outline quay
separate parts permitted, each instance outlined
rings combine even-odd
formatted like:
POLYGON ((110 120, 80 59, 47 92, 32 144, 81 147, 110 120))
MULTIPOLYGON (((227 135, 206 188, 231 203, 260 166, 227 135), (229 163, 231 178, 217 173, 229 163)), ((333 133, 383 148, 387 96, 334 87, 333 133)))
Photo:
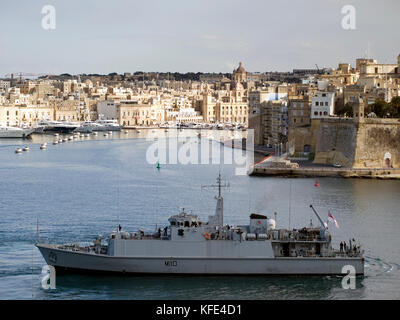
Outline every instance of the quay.
POLYGON ((252 172, 248 175, 253 176, 274 176, 297 177, 333 177, 354 178, 387 179, 400 179, 400 169, 361 168, 359 169, 355 168, 313 167, 285 168, 280 168, 266 167, 255 165, 252 172))

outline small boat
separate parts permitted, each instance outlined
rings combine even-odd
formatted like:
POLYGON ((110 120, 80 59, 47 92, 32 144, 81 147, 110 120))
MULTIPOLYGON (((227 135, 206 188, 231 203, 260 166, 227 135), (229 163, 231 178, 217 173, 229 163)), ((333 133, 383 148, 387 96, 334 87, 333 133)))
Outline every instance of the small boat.
POLYGON ((0 125, 0 138, 26 138, 30 136, 35 130, 34 128, 27 128, 27 129, 15 127, 7 126, 0 125))
POLYGON ((43 143, 40 147, 41 150, 43 150, 47 149, 47 143, 43 143))
POLYGON ((53 143, 53 145, 57 145, 58 143, 58 141, 56 139, 53 143))
POLYGON ((17 148, 15 151, 15 153, 18 153, 16 154, 22 153, 22 149, 21 148, 17 148))
POLYGON ((23 148, 23 151, 29 151, 29 147, 27 146, 23 148))

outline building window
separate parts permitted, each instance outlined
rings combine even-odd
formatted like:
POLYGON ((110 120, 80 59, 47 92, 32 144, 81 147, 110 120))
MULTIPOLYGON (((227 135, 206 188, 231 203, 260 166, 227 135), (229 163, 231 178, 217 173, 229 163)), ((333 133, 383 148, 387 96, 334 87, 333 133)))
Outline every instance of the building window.
POLYGON ((319 102, 317 100, 315 103, 316 106, 319 106, 319 102))

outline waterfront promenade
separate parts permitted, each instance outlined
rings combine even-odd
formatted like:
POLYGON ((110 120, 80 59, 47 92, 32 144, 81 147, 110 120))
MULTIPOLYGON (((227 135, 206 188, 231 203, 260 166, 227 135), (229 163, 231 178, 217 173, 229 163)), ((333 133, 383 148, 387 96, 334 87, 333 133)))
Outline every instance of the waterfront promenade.
POLYGON ((276 176, 299 177, 332 177, 355 178, 400 179, 400 169, 367 168, 339 168, 323 166, 300 167, 296 168, 278 168, 262 166, 262 163, 259 163, 254 166, 251 176, 276 176))

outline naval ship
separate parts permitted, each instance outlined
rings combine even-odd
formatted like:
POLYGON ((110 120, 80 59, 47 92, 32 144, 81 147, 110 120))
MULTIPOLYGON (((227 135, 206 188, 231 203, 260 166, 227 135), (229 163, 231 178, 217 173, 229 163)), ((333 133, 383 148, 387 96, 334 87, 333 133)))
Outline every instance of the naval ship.
POLYGON ((105 239, 99 235, 90 245, 70 244, 59 245, 37 242, 36 244, 48 265, 55 267, 57 273, 69 272, 143 274, 212 275, 343 275, 343 267, 352 265, 357 275, 364 275, 364 261, 362 249, 355 246, 347 250, 335 250, 332 246, 332 238, 327 227, 314 208, 310 206, 320 222, 320 226, 316 227, 312 226, 289 230, 276 228, 276 220, 261 214, 251 213, 249 225, 231 226, 223 223, 223 198, 221 194, 221 174, 217 179, 218 194, 215 214, 208 217, 208 222, 201 221, 198 216, 182 210, 168 219, 169 224, 153 233, 146 233, 140 229, 136 232, 123 231, 120 225, 105 239))

